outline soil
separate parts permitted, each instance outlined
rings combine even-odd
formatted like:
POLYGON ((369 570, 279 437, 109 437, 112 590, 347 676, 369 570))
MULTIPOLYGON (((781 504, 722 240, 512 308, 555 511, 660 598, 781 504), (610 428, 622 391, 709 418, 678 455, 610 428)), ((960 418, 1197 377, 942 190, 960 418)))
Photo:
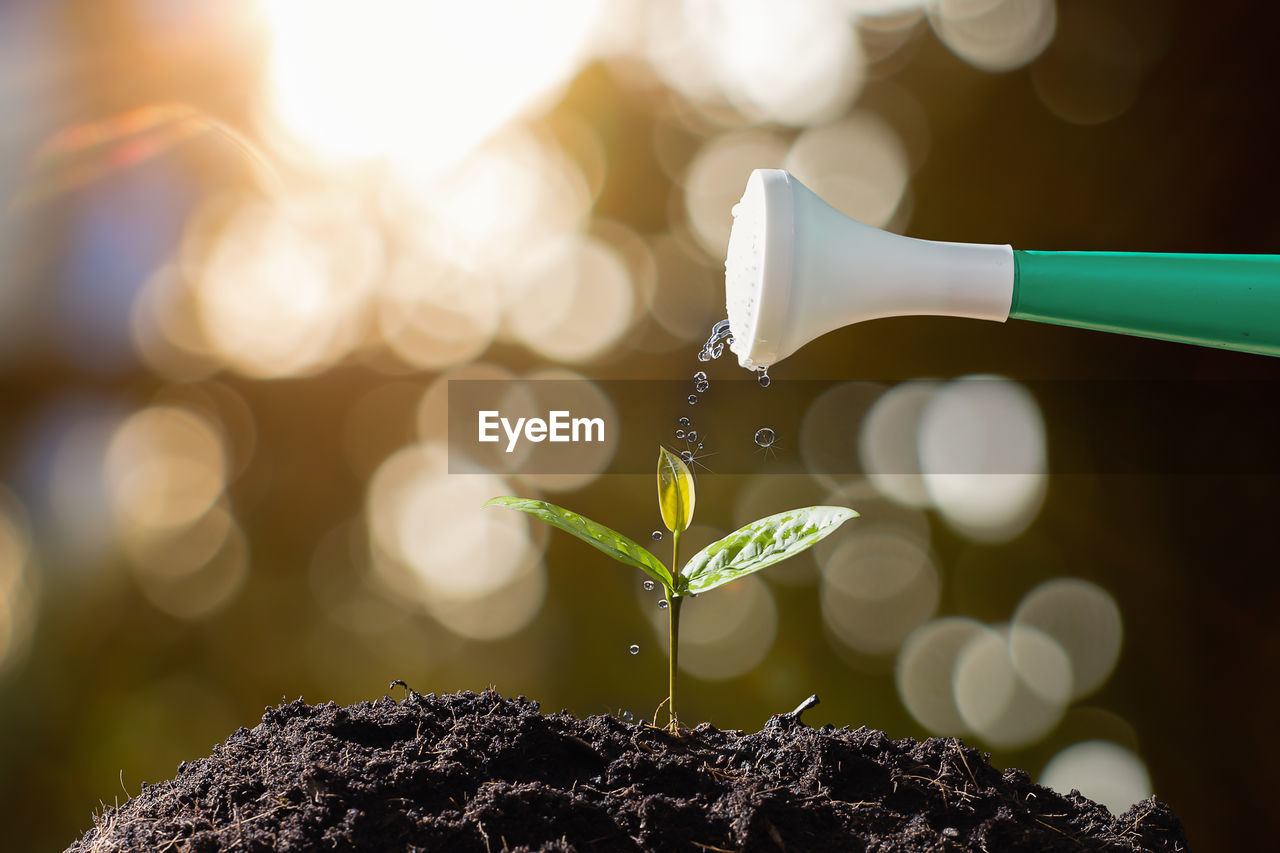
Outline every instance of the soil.
POLYGON ((1186 851, 1183 825, 1165 804, 1149 798, 1118 817, 1079 794, 1061 795, 1032 783, 1026 772, 992 768, 985 755, 950 738, 892 740, 880 731, 806 727, 796 713, 774 716, 760 732, 721 731, 705 723, 679 737, 607 716, 542 715, 536 702, 485 692, 438 696, 410 692, 402 702, 389 697, 346 707, 295 702, 267 710, 258 726, 237 731, 209 757, 180 764, 175 778, 146 788, 118 808, 108 808, 70 851, 472 851, 842 851, 1186 851))

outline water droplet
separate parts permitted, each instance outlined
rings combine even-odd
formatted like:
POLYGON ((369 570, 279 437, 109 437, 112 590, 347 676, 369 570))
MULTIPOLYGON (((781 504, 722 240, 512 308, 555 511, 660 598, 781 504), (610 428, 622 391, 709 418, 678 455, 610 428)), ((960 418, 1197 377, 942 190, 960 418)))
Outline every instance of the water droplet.
POLYGON ((629 651, 631 655, 635 655, 639 653, 640 648, 637 644, 633 644, 629 646, 629 651))
POLYGON ((688 442, 697 442, 698 434, 696 430, 691 430, 684 436, 688 442))
POLYGON ((771 383, 771 379, 768 374, 768 367, 757 368, 757 380, 760 386, 767 388, 771 383))
POLYGON ((675 429, 675 439, 683 439, 687 436, 683 429, 675 429))
POLYGON ((681 426, 687 428, 692 425, 691 420, 687 417, 680 417, 677 422, 681 426))
POLYGON ((654 581, 650 580, 645 580, 643 583, 643 589, 647 591, 652 591, 655 585, 654 581))
POLYGON ((697 451, 701 451, 704 447, 703 443, 699 443, 695 446, 697 451))
POLYGON ((717 358, 722 355, 726 340, 731 337, 728 319, 717 322, 713 327, 711 335, 698 353, 698 360, 705 362, 717 358))
POLYGON ((701 393, 706 392, 709 388, 709 382, 704 380, 705 381, 700 381, 695 384, 695 390, 701 393))
POLYGON ((693 453, 689 450, 685 450, 680 453, 681 458, 687 463, 692 462, 693 458, 693 453))
POLYGON ((651 535, 653 540, 660 540, 664 537, 662 531, 658 530, 654 530, 651 535))
POLYGON ((706 381, 708 377, 704 371, 697 371, 693 376, 694 381, 697 382, 706 381))
POLYGON ((632 711, 628 710, 624 710, 621 717, 624 722, 631 723, 634 719, 634 715, 632 711))
POLYGON ((765 427, 757 430, 754 437, 755 443, 760 447, 767 448, 773 445, 776 439, 775 432, 770 428, 765 427))
POLYGON ((692 394, 688 396, 688 401, 690 405, 695 405, 698 401, 698 397, 692 394))
POLYGON ((658 605, 659 609, 667 609, 669 605, 667 599, 662 599, 658 601, 658 605))

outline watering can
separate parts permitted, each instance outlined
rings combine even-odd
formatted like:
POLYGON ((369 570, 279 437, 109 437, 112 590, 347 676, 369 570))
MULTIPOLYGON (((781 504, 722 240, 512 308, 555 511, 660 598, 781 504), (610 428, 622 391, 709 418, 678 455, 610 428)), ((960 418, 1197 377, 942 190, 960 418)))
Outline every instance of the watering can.
POLYGON ((850 324, 883 317, 922 315, 965 317, 1003 322, 1012 318, 1280 356, 1280 255, 1249 255, 1015 251, 1011 246, 927 241, 894 234, 857 222, 832 208, 785 170, 754 170, 735 213, 726 262, 726 299, 732 351, 744 368, 765 369, 825 333, 850 324))

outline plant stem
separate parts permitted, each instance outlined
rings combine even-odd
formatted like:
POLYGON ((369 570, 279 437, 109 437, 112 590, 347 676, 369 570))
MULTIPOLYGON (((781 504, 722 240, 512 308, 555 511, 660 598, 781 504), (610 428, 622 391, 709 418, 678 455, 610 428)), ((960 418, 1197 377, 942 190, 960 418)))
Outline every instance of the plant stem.
MULTIPOLYGON (((678 719, 676 705, 676 691, 678 663, 679 611, 683 599, 675 595, 674 586, 668 590, 669 636, 669 728, 674 732, 678 730, 678 719)), ((678 584, 680 568, 679 555, 680 531, 673 531, 672 577, 674 582, 678 584)))
POLYGON ((678 718, 676 710, 676 692, 678 657, 679 609, 683 601, 682 597, 672 597, 669 604, 669 636, 670 640, 669 671, 669 727, 673 733, 678 731, 678 718))

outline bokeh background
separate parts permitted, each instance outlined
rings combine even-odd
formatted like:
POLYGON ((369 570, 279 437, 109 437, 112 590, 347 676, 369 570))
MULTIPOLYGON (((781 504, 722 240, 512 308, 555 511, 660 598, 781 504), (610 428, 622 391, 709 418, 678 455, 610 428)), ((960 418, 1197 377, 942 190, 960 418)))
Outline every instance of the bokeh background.
MULTIPOLYGON (((494 686, 581 714, 651 715, 666 689, 659 611, 638 577, 576 542, 479 504, 496 494, 534 495, 568 505, 640 539, 658 525, 651 478, 607 473, 608 453, 573 476, 449 473, 444 442, 449 378, 678 379, 694 372, 696 349, 723 312, 721 275, 732 207, 752 167, 786 167, 847 214, 913 236, 1052 249, 1280 252, 1276 9, 1273 4, 1168 0, 602 0, 461 3, 408 0, 3 0, 0 9, 0 798, 8 849, 60 849, 89 827, 92 812, 172 773, 283 698, 349 702, 381 696, 395 677, 426 693, 494 686)), ((1045 416, 1027 380, 1241 379, 1258 382, 1257 406, 1271 411, 1280 364, 1272 359, 1031 324, 917 318, 886 320, 831 334, 776 367, 773 378, 830 382, 772 450, 770 475, 716 475, 714 456, 700 469, 697 536, 707 540, 759 515, 818 501, 846 502, 864 515, 812 553, 686 607, 682 717, 751 730, 817 691, 808 722, 883 728, 895 737, 958 734, 1063 791, 1077 786, 1118 811, 1154 790, 1184 818, 1195 850, 1263 849, 1273 784, 1277 628, 1276 471, 1226 476, 1054 471, 1051 443, 1083 428, 1068 412, 1045 416), (931 458, 1013 458, 1021 474, 938 474, 931 458), (821 474, 822 454, 855 446, 866 476, 821 474), (953 384, 975 374, 1008 381, 953 384)), ((711 364, 712 381, 738 375, 727 359, 711 364)), ((1204 412, 1154 413, 1146 428, 1204 412)))

